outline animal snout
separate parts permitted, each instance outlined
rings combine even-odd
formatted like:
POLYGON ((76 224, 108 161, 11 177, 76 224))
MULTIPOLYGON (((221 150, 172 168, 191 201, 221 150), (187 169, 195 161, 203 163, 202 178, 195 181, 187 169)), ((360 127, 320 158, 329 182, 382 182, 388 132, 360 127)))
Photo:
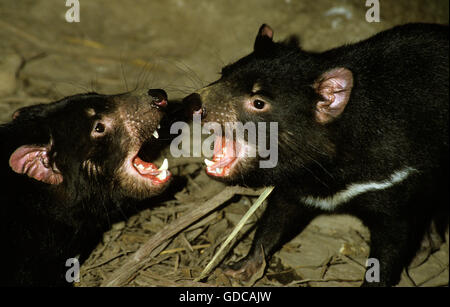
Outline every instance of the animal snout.
POLYGON ((205 107, 202 103, 201 97, 198 93, 194 93, 190 95, 183 99, 183 103, 185 103, 188 111, 189 115, 201 115, 202 120, 203 119, 205 118, 207 113, 205 107))
POLYGON ((166 92, 162 89, 152 89, 148 90, 148 95, 151 97, 152 101, 153 104, 159 107, 166 107, 168 104, 168 96, 166 92))

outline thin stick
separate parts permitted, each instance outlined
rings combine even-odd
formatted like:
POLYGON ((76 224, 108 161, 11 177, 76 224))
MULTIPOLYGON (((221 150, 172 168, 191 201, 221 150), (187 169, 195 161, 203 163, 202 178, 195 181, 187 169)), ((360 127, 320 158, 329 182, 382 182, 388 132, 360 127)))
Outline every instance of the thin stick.
POLYGON ((267 187, 264 191, 252 206, 246 213, 239 222, 232 232, 225 241, 222 245, 219 250, 214 256, 212 260, 210 261, 201 274, 200 277, 196 278, 195 281, 199 281, 205 278, 209 273, 215 264, 216 260, 222 253, 229 244, 236 236, 238 233, 246 223, 247 221, 261 205, 263 202, 270 194, 273 191, 274 187, 267 187))
MULTIPOLYGON (((166 254, 170 254, 182 252, 189 250, 188 249, 183 247, 181 248, 176 248, 168 250, 165 250, 160 253, 162 255, 166 254)), ((196 245, 192 246, 192 250, 204 249, 212 245, 210 244, 202 244, 200 245, 196 245)))
POLYGON ((288 286, 293 286, 293 285, 306 283, 313 282, 347 282, 351 283, 356 282, 361 282, 364 280, 360 279, 343 279, 335 278, 332 278, 328 279, 305 279, 291 282, 288 286))
POLYGON ((109 263, 110 262, 123 256, 125 256, 129 254, 135 252, 133 251, 125 251, 112 257, 100 263, 96 264, 95 264, 86 268, 84 268, 85 271, 89 271, 93 269, 97 268, 109 263))
POLYGON ((137 272, 149 261, 160 253, 159 247, 168 240, 212 211, 217 208, 237 194, 255 196, 259 195, 262 191, 236 186, 228 187, 214 197, 209 200, 204 204, 200 206, 166 226, 156 234, 142 246, 139 249, 126 263, 103 282, 101 286, 121 286, 127 284, 133 277, 137 276, 137 272))

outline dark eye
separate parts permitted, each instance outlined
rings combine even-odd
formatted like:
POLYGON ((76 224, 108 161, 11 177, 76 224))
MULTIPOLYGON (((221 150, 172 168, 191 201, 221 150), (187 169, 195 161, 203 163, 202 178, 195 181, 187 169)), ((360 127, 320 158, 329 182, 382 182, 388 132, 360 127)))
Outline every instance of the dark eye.
POLYGON ((270 111, 271 107, 270 103, 266 101, 263 97, 257 96, 255 97, 250 97, 246 100, 244 105, 247 111, 251 113, 262 114, 262 113, 266 113, 270 111))
POLYGON ((265 106, 265 102, 261 100, 257 99, 255 101, 254 99, 253 105, 256 109, 260 109, 260 110, 264 108, 265 106))
POLYGON ((95 126, 94 130, 95 132, 100 134, 105 132, 105 125, 101 123, 97 123, 95 126))

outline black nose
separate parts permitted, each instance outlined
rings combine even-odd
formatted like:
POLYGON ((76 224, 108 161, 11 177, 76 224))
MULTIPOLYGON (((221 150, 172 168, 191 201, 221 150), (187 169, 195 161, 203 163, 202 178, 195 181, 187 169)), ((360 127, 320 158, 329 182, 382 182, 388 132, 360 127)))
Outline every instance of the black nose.
POLYGON ((162 89, 152 89, 148 90, 148 95, 151 96, 152 100, 152 103, 160 107, 166 107, 168 103, 168 96, 166 92, 162 89))
POLYGON ((193 115, 201 115, 202 119, 206 117, 206 110, 205 106, 202 106, 201 96, 197 93, 193 93, 183 99, 183 103, 187 105, 186 106, 189 115, 195 114, 193 115))

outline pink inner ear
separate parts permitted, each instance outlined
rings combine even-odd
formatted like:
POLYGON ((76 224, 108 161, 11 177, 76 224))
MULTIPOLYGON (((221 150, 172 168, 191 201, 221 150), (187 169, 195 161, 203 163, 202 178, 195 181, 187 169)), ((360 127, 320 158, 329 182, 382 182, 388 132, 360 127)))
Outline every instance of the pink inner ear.
POLYGON ((271 27, 267 25, 263 25, 265 26, 262 26, 260 30, 260 34, 261 36, 265 36, 271 39, 273 38, 273 31, 271 27))
POLYGON ((18 118, 20 114, 20 111, 18 110, 14 112, 12 116, 13 121, 14 120, 18 118))
POLYGON ((351 71, 345 68, 337 68, 324 73, 314 85, 317 92, 323 98, 317 102, 316 109, 316 120, 321 123, 327 123, 338 117, 344 110, 349 100, 352 88, 353 88, 353 75, 351 71))
POLYGON ((13 171, 20 174, 25 174, 30 177, 48 184, 60 184, 63 180, 61 173, 56 169, 52 168, 49 164, 49 160, 47 154, 49 150, 45 147, 25 145, 18 148, 10 157, 9 164, 13 171))

